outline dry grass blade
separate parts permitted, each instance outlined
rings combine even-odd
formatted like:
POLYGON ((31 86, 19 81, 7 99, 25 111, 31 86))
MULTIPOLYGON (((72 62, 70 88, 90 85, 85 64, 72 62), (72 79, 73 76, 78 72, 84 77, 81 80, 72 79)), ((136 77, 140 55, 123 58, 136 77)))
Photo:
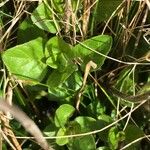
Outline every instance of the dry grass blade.
POLYGON ((9 124, 9 119, 5 116, 2 114, 0 114, 0 118, 3 125, 4 123, 4 127, 3 130, 6 135, 6 136, 10 137, 12 143, 11 145, 9 141, 9 143, 12 149, 18 150, 22 150, 21 146, 18 141, 14 134, 12 129, 9 124))
POLYGON ((0 104, 0 110, 4 111, 6 113, 9 111, 14 117, 15 119, 19 121, 26 130, 32 135, 33 135, 41 147, 45 150, 53 150, 53 148, 49 146, 47 142, 43 136, 41 132, 35 123, 21 110, 17 107, 15 106, 11 106, 5 102, 5 101, 1 99, 0 104))
POLYGON ((76 108, 79 112, 79 108, 81 96, 86 85, 87 78, 90 71, 91 67, 94 69, 96 69, 97 65, 92 61, 89 61, 86 66, 85 69, 83 80, 82 87, 81 87, 77 96, 77 99, 76 108))

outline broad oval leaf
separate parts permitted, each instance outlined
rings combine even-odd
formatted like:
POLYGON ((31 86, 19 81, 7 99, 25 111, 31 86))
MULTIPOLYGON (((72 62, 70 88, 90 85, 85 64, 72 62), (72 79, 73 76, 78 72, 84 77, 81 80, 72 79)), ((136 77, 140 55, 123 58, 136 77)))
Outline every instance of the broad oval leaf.
POLYGON ((49 6, 43 2, 33 11, 33 12, 31 16, 31 18, 34 24, 40 28, 41 29, 52 33, 56 33, 59 27, 59 26, 56 20, 55 21, 54 23, 53 16, 53 15, 50 9, 49 10, 49 6), (56 27, 57 25, 57 29, 56 27))
POLYGON ((72 106, 68 104, 64 104, 60 106, 56 111, 54 119, 55 123, 56 126, 59 127, 64 127, 64 126, 67 122, 70 117, 71 117, 75 110, 76 109, 72 106))
MULTIPOLYGON (((105 55, 107 56, 111 48, 112 44, 112 37, 107 35, 98 35, 100 36, 96 36, 84 41, 81 43, 80 43, 73 48, 73 49, 76 54, 76 58, 80 57, 82 59, 83 63, 82 62, 81 67, 84 71, 84 69, 86 65, 89 61, 93 61, 96 65, 97 63, 97 67, 100 68, 103 64, 106 58, 107 57, 101 55, 105 55)), ((97 69, 98 68, 94 69, 97 70, 97 69)))
POLYGON ((50 75, 48 79, 47 84, 50 88, 54 89, 54 88, 59 86, 61 84, 65 82, 65 80, 67 80, 71 74, 75 72, 77 69, 78 68, 74 65, 70 66, 68 66, 65 70, 65 72, 59 72, 59 70, 54 70, 50 75))
MULTIPOLYGON (((68 138, 61 138, 57 138, 56 141, 57 144, 61 146, 62 146, 68 143, 69 142, 68 138)), ((59 137, 60 136, 64 136, 66 132, 66 129, 64 128, 60 128, 57 133, 57 136, 59 137)))
MULTIPOLYGON (((81 131, 84 132, 89 132, 102 129, 102 128, 106 127, 109 123, 105 122, 107 121, 99 120, 95 120, 94 118, 85 116, 80 116, 75 119, 75 120, 79 125, 80 123, 81 129, 81 131)), ((108 130, 105 130, 98 133, 98 134, 101 140, 103 141, 107 140, 107 138, 108 130)))
POLYGON ((30 41, 39 37, 44 37, 42 38, 46 39, 46 35, 45 32, 33 24, 32 20, 30 18, 26 18, 19 26, 17 34, 17 42, 18 44, 22 44, 30 41))
MULTIPOLYGON (((129 124, 125 130, 124 133, 125 131, 125 145, 128 144, 137 139, 144 136, 144 132, 138 127, 132 124, 129 124)), ((139 148, 140 146, 140 142, 142 141, 137 141, 137 142, 130 145, 131 146, 125 149, 127 150, 135 150, 139 148)))
POLYGON ((45 55, 47 59, 46 64, 55 69, 59 69, 57 70, 61 72, 65 71, 65 68, 70 65, 72 64, 72 60, 73 56, 72 46, 64 41, 63 39, 57 36, 56 36, 52 38, 46 43, 45 50, 45 55))
POLYGON ((48 80, 48 85, 51 85, 48 88, 48 93, 50 98, 54 100, 54 99, 60 102, 61 103, 72 103, 72 98, 74 98, 74 93, 78 90, 79 90, 82 85, 82 74, 81 76, 80 72, 74 72, 62 85, 61 83, 58 87, 57 85, 54 81, 58 81, 58 85, 60 80, 57 80, 60 78, 56 78, 58 79, 53 81, 53 78, 51 76, 51 80, 48 80))
POLYGON ((88 112, 88 114, 92 117, 97 117, 102 114, 104 114, 105 110, 105 106, 102 105, 99 100, 96 100, 92 102, 87 106, 88 112))
POLYGON ((92 135, 87 135, 89 136, 85 136, 74 138, 70 141, 71 145, 70 150, 96 150, 96 146, 94 138, 92 135))
POLYGON ((96 125, 96 120, 94 118, 90 117, 82 116, 80 116, 76 118, 75 121, 79 123, 81 127, 82 132, 87 132, 92 131, 96 129, 97 129, 95 125, 96 125))
POLYGON ((43 57, 44 59, 43 48, 43 43, 42 38, 38 38, 36 39, 31 41, 14 47, 9 49, 2 54, 2 58, 4 63, 10 72, 15 75, 21 78, 31 80, 41 81, 45 74, 46 69, 47 65, 42 62, 43 57))
POLYGON ((119 131, 117 127, 113 127, 109 130, 108 137, 108 143, 111 149, 118 149, 119 143, 123 141, 125 138, 125 133, 123 131, 119 131))
POLYGON ((46 127, 43 131, 44 134, 49 137, 56 136, 56 133, 58 129, 54 124, 50 124, 47 126, 46 127))
POLYGON ((50 66, 50 67, 55 69, 50 75, 48 79, 47 83, 49 87, 54 89, 54 88, 59 86, 61 84, 67 79, 68 79, 71 74, 77 70, 77 66, 74 62, 73 64, 74 52, 72 50, 72 46, 64 41, 62 38, 56 36, 52 38, 46 43, 45 51, 45 55, 47 59, 46 62, 46 64, 50 66))

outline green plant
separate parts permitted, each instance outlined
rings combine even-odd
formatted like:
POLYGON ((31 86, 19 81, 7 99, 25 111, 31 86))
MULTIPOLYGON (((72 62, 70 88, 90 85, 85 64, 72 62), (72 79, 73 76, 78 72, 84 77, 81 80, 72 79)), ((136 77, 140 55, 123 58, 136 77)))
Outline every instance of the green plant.
MULTIPOLYGON (((149 75, 148 71, 149 63, 149 39, 144 35, 148 35, 147 27, 150 21, 149 19, 148 4, 144 2, 130 1, 93 0, 89 1, 85 0, 68 0, 64 1, 60 0, 44 0, 38 3, 22 1, 16 2, 11 2, 5 1, 1 2, 0 21, 0 33, 2 36, 0 43, 1 56, 0 91, 1 96, 7 100, 12 101, 17 105, 33 119, 47 138, 49 142, 56 150, 63 149, 73 150, 78 149, 96 150, 121 149, 125 148, 130 150, 143 148, 144 149, 148 148, 149 141, 145 140, 146 136, 149 137, 149 99, 145 99, 141 96, 142 101, 138 104, 129 102, 128 98, 148 92, 149 94, 149 75), (121 96, 116 96, 110 89, 113 87, 120 91, 121 96), (88 67, 89 62, 95 63, 95 68, 88 67), (142 147, 141 140, 146 143, 146 147, 142 147), (13 6, 10 10, 7 6, 13 6), (127 97, 121 94, 126 93, 127 97), (145 105, 141 106, 145 101, 145 105)), ((8 123, 12 128, 10 129, 15 136, 15 140, 9 135, 10 142, 3 142, 3 149, 11 148, 15 149, 19 149, 16 145, 23 141, 16 138, 19 136, 29 136, 21 126, 19 122, 13 120, 8 123)), ((22 149, 37 149, 40 147, 35 143, 28 140, 23 143, 22 149)), ((7 121, 1 122, 5 126, 7 121)))

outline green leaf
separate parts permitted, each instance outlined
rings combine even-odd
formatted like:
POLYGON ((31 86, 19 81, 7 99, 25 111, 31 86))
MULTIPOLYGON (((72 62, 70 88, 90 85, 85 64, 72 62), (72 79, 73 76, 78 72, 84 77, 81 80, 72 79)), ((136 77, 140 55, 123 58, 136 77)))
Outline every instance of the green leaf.
POLYGON ((74 53, 73 53, 71 45, 70 45, 63 40, 63 39, 56 36, 56 37, 51 38, 46 44, 45 51, 45 56, 47 57, 46 64, 55 69, 50 75, 47 82, 48 86, 53 88, 57 87, 65 81, 71 74, 77 70, 77 65, 73 63, 74 53))
POLYGON ((41 81, 45 74, 46 69, 47 65, 45 65, 42 61, 43 57, 44 59, 43 48, 43 42, 41 38, 37 38, 37 39, 31 41, 14 47, 9 49, 5 52, 2 54, 2 58, 9 71, 13 74, 21 78, 31 80, 41 81))
POLYGON ((71 139, 73 140, 71 141, 70 142, 70 150, 96 150, 96 146, 94 138, 92 135, 88 135, 88 136, 79 137, 71 139))
MULTIPOLYGON (((109 123, 106 122, 102 120, 96 120, 93 118, 84 116, 84 117, 82 116, 80 116, 76 118, 75 121, 76 121, 80 124, 81 128, 81 130, 84 134, 84 132, 89 132, 102 129, 103 128, 109 124, 109 123)), ((99 132, 98 135, 101 140, 105 142, 107 140, 108 130, 107 128, 107 130, 99 132)))
POLYGON ((76 109, 72 106, 68 104, 64 104, 60 106, 56 111, 54 119, 55 123, 56 126, 59 127, 64 127, 64 126, 67 122, 70 117, 71 117, 75 110, 76 109))
POLYGON ((55 0, 54 2, 53 0, 54 7, 57 12, 63 13, 64 11, 64 5, 65 5, 63 0, 55 0))
POLYGON ((58 69, 58 71, 63 72, 64 72, 64 71, 66 68, 68 64, 66 63, 68 63, 65 57, 62 53, 55 53, 54 55, 54 53, 46 60, 46 64, 50 66, 51 68, 58 69))
POLYGON ((59 70, 54 70, 50 75, 48 79, 47 84, 51 89, 51 86, 54 90, 54 88, 59 86, 60 84, 64 83, 64 81, 68 79, 71 74, 76 71, 77 67, 76 69, 76 66, 72 65, 73 66, 68 66, 65 71, 66 72, 59 72, 59 70))
MULTIPOLYGON (((49 87, 57 87, 65 81, 73 72, 77 70, 77 65, 73 63, 73 59, 76 57, 79 57, 83 59, 82 68, 84 67, 85 69, 85 66, 88 62, 92 60, 93 61, 100 67, 103 65, 105 58, 106 57, 102 57, 96 53, 90 50, 84 46, 80 44, 77 45, 73 48, 71 48, 71 46, 58 37, 53 37, 47 42, 45 52, 46 57, 48 58, 46 63, 51 67, 58 70, 53 71, 53 72, 49 77, 47 83, 49 87)), ((107 55, 110 49, 112 40, 110 36, 104 35, 100 35, 102 36, 97 36, 85 41, 82 43, 91 48, 98 51, 102 51, 103 54, 107 55)))
POLYGON ((96 100, 94 101, 87 106, 88 113, 91 117, 92 114, 92 117, 97 117, 105 112, 105 106, 104 106, 99 102, 101 101, 96 100))
POLYGON ((81 127, 82 132, 87 132, 92 131, 96 129, 96 125, 95 127, 96 123, 96 120, 94 118, 90 117, 82 116, 80 116, 76 118, 75 121, 79 123, 81 127))
MULTIPOLYGON (((61 146, 62 146, 68 143, 69 142, 68 138, 58 138, 57 140, 56 138, 56 143, 61 146)), ((64 128, 60 128, 58 132, 57 131, 57 136, 64 136, 66 132, 66 129, 64 128)))
MULTIPOLYGON (((74 97, 74 93, 78 90, 79 90, 82 85, 82 77, 80 73, 78 72, 74 72, 64 83, 59 85, 59 86, 55 87, 56 86, 50 86, 48 87, 48 91, 50 99, 54 99, 53 100, 55 99, 60 102, 63 103, 68 103, 68 102, 72 104, 72 97, 74 97)), ((52 83, 53 79, 52 77, 50 83, 51 81, 52 83)), ((54 83, 55 85, 57 84, 55 83, 54 83)), ((56 79, 55 81, 57 81, 56 79)), ((59 84, 59 82, 57 83, 59 84)))
POLYGON ((43 132, 46 136, 51 137, 56 135, 56 131, 59 129, 53 124, 49 124, 48 127, 47 125, 43 132))
POLYGON ((71 135, 74 134, 72 135, 76 134, 81 133, 81 126, 75 121, 70 121, 67 125, 67 134, 69 135, 71 135))
MULTIPOLYGON (((95 130, 99 130, 103 128, 109 124, 109 123, 106 122, 102 120, 95 120, 94 118, 85 116, 80 116, 76 118, 75 121, 79 123, 81 127, 81 131, 84 132, 90 132, 95 130)), ((99 132, 98 134, 101 140, 105 141, 107 138, 108 130, 104 130, 106 131, 99 132)))
POLYGON ((71 45, 67 43, 61 38, 57 36, 56 36, 52 38, 46 43, 45 50, 45 55, 47 59, 46 64, 55 69, 59 69, 57 70, 61 72, 65 71, 65 70, 69 65, 73 65, 73 62, 72 62, 74 54, 73 55, 72 47, 71 45))
POLYGON ((38 27, 34 25, 30 18, 26 18, 19 26, 17 36, 17 42, 20 44, 28 42, 39 37, 44 37, 45 40, 46 36, 46 35, 43 30, 39 29, 38 27))
MULTIPOLYGON (((95 150, 96 148, 94 137, 92 135, 88 135, 88 136, 77 137, 70 139, 68 145, 69 145, 69 149, 72 150, 78 149, 79 150, 95 150)), ((83 124, 83 122, 82 122, 84 117, 78 117, 77 117, 73 123, 69 124, 68 131, 69 134, 75 134, 83 132, 87 132, 90 131, 91 127, 87 129, 87 126, 85 131, 84 129, 85 126, 83 124)), ((94 121, 96 120, 90 117, 85 117, 88 121, 86 123, 90 122, 94 123, 93 122, 94 121)), ((90 125, 92 125, 91 123, 90 125)), ((96 124, 92 124, 94 125, 96 124)))
POLYGON ((105 121, 109 123, 113 122, 113 119, 109 116, 105 114, 103 114, 97 117, 99 118, 97 119, 105 121))
POLYGON ((124 132, 120 131, 117 131, 119 130, 115 127, 112 127, 109 131, 108 138, 109 144, 112 150, 113 149, 117 149, 118 147, 119 142, 123 141, 125 139, 125 135, 124 132))
MULTIPOLYGON (((122 0, 113 0, 115 1, 109 0, 100 0, 99 2, 98 0, 97 8, 94 15, 97 21, 100 22, 104 21, 108 19, 109 19, 112 14, 117 8, 119 5, 120 3, 121 5, 122 0)), ((114 13, 114 15, 113 18, 115 15, 114 13)))
POLYGON ((67 88, 72 91, 75 92, 81 88, 83 82, 83 78, 81 72, 79 71, 74 72, 68 79, 67 79, 65 83, 66 83, 67 88))
POLYGON ((41 29, 52 33, 56 33, 59 27, 59 24, 58 24, 56 19, 54 23, 52 11, 51 9, 50 11, 50 7, 46 4, 43 2, 42 1, 39 5, 34 11, 31 16, 31 18, 34 24, 40 28, 41 29), (57 29, 56 27, 57 25, 57 29))
POLYGON ((76 58, 80 57, 83 61, 83 63, 81 65, 82 69, 84 70, 84 69, 86 65, 89 61, 93 61, 93 62, 98 65, 97 66, 96 70, 102 66, 106 58, 105 56, 102 56, 98 53, 100 53, 107 56, 111 48, 112 44, 112 37, 107 35, 98 35, 100 36, 96 36, 84 41, 81 43, 75 46, 73 49, 74 50, 76 54, 76 58))
MULTIPOLYGON (((141 129, 134 125, 128 125, 126 129, 125 130, 125 145, 128 144, 133 141, 145 135, 144 134, 144 133, 141 129)), ((130 146, 131 147, 126 148, 126 150, 137 150, 140 146, 140 142, 142 141, 139 141, 135 143, 130 146)))
MULTIPOLYGON (((73 121, 72 121, 68 123, 67 122, 67 126, 65 129, 64 127, 59 129, 58 134, 57 132, 57 136, 71 135, 74 134, 72 135, 79 133, 80 133, 80 126, 77 122, 73 121)), ((61 146, 67 144, 68 142, 68 144, 72 143, 72 139, 64 138, 58 138, 60 139, 56 139, 56 143, 61 146)))
POLYGON ((50 87, 49 86, 48 91, 50 99, 55 100, 58 102, 58 100, 61 104, 64 103, 68 103, 67 97, 71 96, 70 95, 68 88, 67 90, 66 87, 62 85, 62 86, 57 87, 53 88, 52 86, 52 88, 50 87))

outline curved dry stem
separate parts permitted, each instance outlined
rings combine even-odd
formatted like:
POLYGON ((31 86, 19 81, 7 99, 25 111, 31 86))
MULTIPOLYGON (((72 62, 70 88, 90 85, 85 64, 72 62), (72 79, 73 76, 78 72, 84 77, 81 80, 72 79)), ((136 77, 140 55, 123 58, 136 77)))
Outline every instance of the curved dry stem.
POLYGON ((19 121, 24 128, 32 135, 34 136, 36 140, 39 144, 44 150, 55 150, 50 146, 49 146, 47 142, 43 136, 40 130, 36 124, 35 124, 33 120, 32 120, 21 110, 17 107, 13 105, 14 106, 11 106, 5 102, 5 101, 1 99, 0 102, 0 110, 1 110, 6 113, 9 111, 14 117, 15 119, 19 121))

